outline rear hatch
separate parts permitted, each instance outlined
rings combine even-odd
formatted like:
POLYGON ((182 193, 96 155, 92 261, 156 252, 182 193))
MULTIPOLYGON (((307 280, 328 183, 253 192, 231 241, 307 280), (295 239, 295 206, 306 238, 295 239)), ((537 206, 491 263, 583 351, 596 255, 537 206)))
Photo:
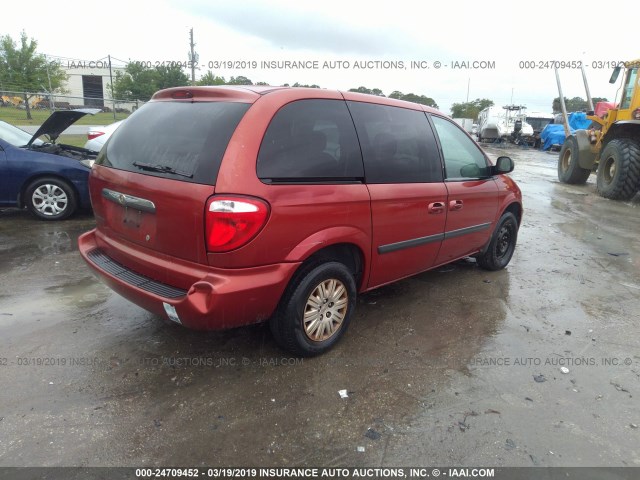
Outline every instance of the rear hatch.
POLYGON ((135 267, 137 256, 164 254, 168 257, 207 264, 204 229, 204 212, 207 199, 214 193, 217 174, 228 143, 238 124, 254 99, 249 97, 242 101, 222 95, 218 100, 209 91, 203 101, 198 101, 198 88, 187 92, 187 100, 175 100, 176 95, 184 98, 185 90, 155 94, 162 99, 149 102, 129 117, 107 142, 98 157, 90 179, 91 198, 96 218, 99 244, 112 258, 135 267))

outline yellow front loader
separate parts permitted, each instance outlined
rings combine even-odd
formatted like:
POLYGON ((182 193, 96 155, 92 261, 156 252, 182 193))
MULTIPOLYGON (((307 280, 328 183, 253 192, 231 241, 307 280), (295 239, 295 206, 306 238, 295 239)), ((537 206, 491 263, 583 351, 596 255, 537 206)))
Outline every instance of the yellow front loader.
POLYGON ((586 118, 592 121, 590 128, 571 133, 568 125, 566 108, 557 70, 556 75, 563 114, 566 138, 559 155, 558 164, 558 177, 561 182, 572 184, 584 184, 593 171, 597 172, 597 192, 604 197, 617 200, 629 200, 640 190, 640 89, 638 72, 640 60, 635 60, 615 68, 609 83, 616 83, 622 71, 624 71, 621 88, 622 94, 616 108, 611 109, 601 117, 594 114, 594 109, 584 71, 582 72, 590 110, 586 118))

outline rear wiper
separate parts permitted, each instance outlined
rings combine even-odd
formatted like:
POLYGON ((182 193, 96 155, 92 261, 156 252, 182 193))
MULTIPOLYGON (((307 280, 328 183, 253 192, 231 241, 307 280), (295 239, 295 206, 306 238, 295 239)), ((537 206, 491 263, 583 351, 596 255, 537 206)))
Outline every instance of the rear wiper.
POLYGON ((133 165, 143 170, 153 171, 160 172, 168 173, 176 175, 183 176, 188 178, 192 178, 194 174, 189 174, 184 172, 180 172, 169 166, 163 165, 154 165, 146 163, 138 162, 133 162, 133 165))

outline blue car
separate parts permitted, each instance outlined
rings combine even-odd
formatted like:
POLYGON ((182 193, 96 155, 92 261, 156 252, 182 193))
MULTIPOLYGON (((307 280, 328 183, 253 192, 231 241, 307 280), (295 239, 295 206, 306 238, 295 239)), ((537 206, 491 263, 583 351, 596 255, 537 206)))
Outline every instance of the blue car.
POLYGON ((99 109, 81 109, 83 110, 56 111, 48 118, 33 136, 22 130, 0 120, 0 207, 25 207, 41 220, 63 220, 81 208, 86 209, 91 208, 88 189, 88 175, 98 153, 82 148, 55 143, 59 135, 69 126, 85 115, 97 113, 99 109), (46 143, 38 138, 44 135, 48 137, 46 143))

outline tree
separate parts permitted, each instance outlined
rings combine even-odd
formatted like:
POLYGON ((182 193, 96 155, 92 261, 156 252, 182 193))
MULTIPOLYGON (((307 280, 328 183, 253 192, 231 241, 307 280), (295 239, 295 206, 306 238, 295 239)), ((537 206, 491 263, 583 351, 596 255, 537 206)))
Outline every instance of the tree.
POLYGON ((381 90, 377 88, 371 89, 368 88, 363 86, 361 86, 357 88, 353 88, 349 89, 350 92, 354 92, 368 94, 379 96, 385 96, 381 90))
POLYGON ((146 67, 139 63, 128 63, 124 72, 118 71, 115 72, 115 78, 112 86, 113 96, 120 99, 128 99, 132 100, 136 99, 145 100, 149 100, 156 90, 155 86, 155 77, 153 69, 146 67))
POLYGON ((411 93, 402 96, 401 100, 403 100, 420 104, 421 104, 438 109, 438 106, 434 99, 423 95, 418 95, 411 93))
POLYGON ((149 100, 156 91, 166 88, 189 85, 189 79, 180 66, 174 65, 169 67, 163 66, 151 68, 138 63, 128 63, 124 73, 116 70, 116 77, 113 84, 113 95, 117 98, 134 100, 132 99, 149 100))
POLYGON ((453 118, 471 118, 475 120, 477 119, 479 113, 486 108, 494 105, 494 101, 487 99, 479 99, 469 102, 458 103, 454 103, 451 108, 451 114, 453 118))
POLYGON ((224 77, 215 76, 210 69, 207 73, 202 76, 196 83, 197 85, 202 86, 208 86, 223 85, 227 82, 224 77))
MULTIPOLYGON (((586 100, 581 97, 575 97, 571 99, 564 97, 567 112, 584 111, 588 110, 589 108, 586 100)), ((560 97, 555 97, 552 103, 552 107, 553 113, 561 113, 560 97)), ((604 101, 609 101, 605 98, 601 97, 593 97, 592 100, 595 108, 596 102, 604 101)))
POLYGON ((161 66, 155 67, 157 82, 157 89, 159 90, 172 87, 183 86, 187 86, 191 84, 188 76, 183 71, 179 65, 174 64, 170 66, 161 66))
POLYGON ((27 119, 32 120, 29 104, 29 100, 36 92, 46 90, 46 91, 62 93, 65 89, 61 88, 67 80, 67 76, 58 63, 48 61, 44 55, 36 53, 37 42, 34 38, 29 39, 23 30, 20 36, 19 49, 14 40, 8 34, 0 38, 0 84, 2 89, 21 91, 24 99, 27 119))
POLYGON ((293 84, 292 87, 296 87, 311 88, 320 88, 320 86, 315 84, 310 85, 306 84, 301 84, 297 82, 293 84))
POLYGON ((433 98, 422 95, 417 95, 413 93, 405 94, 397 90, 392 92, 389 96, 389 98, 399 99, 432 107, 437 109, 438 105, 433 98))
POLYGON ((252 81, 246 77, 242 76, 234 77, 232 76, 227 84, 230 85, 253 85, 252 81))

